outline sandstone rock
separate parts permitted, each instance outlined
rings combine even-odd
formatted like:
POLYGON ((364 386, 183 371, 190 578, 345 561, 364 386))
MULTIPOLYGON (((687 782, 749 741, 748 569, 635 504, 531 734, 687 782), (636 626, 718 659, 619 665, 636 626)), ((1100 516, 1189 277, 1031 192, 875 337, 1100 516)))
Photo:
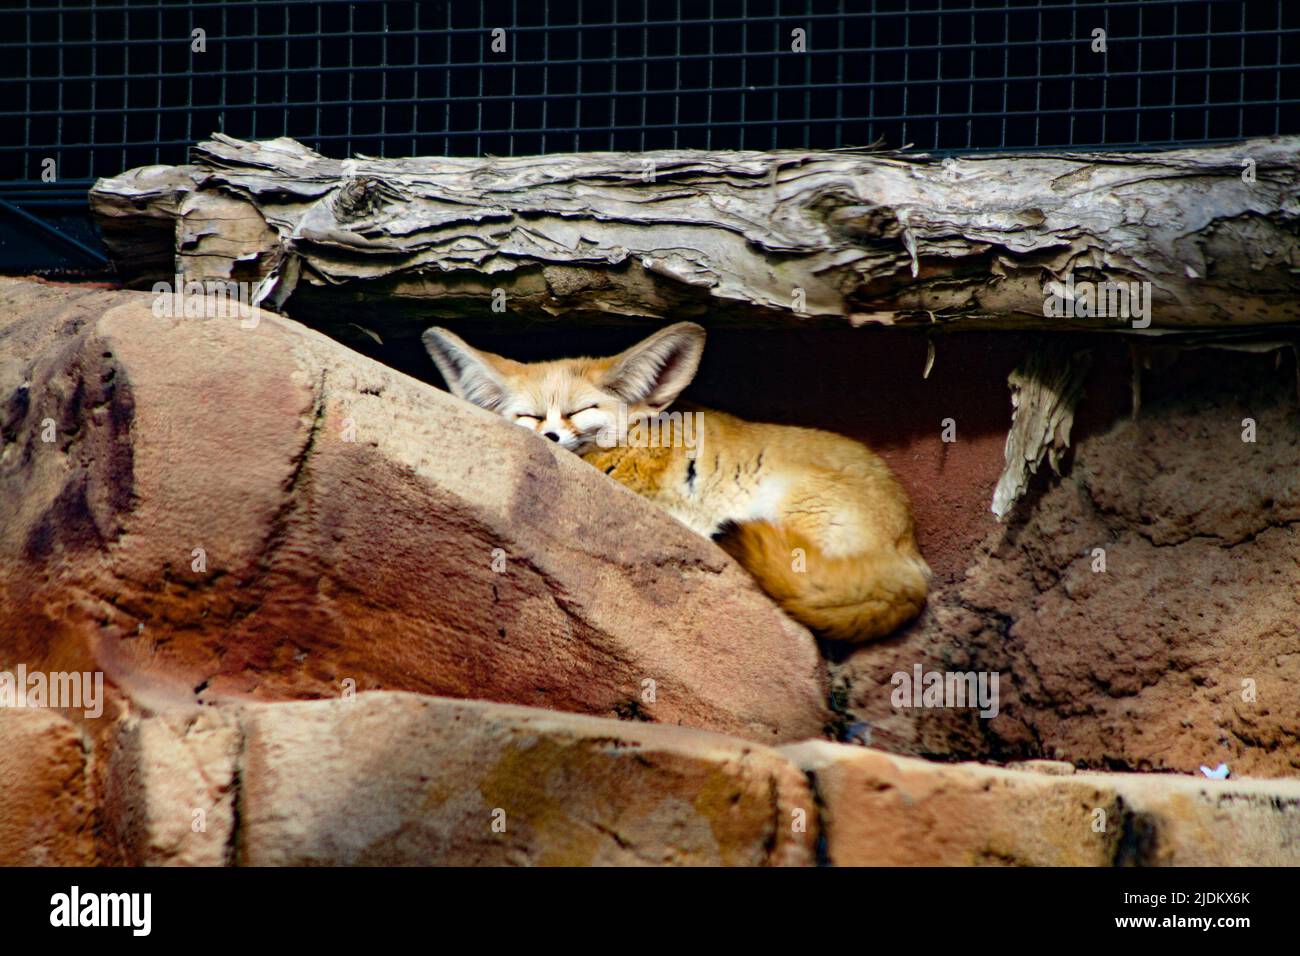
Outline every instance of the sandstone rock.
POLYGON ((237 861, 249 865, 355 864, 360 865, 788 865, 812 863, 817 814, 803 774, 776 751, 736 739, 700 732, 510 706, 375 692, 346 701, 253 705, 242 712, 247 744, 242 760, 237 861))
POLYGON ((823 667, 810 635, 784 617, 725 554, 577 458, 528 433, 282 318, 155 318, 150 295, 0 279, 0 657, 32 666, 103 670, 116 693, 153 709, 232 700, 326 697, 379 688, 488 699, 706 728, 775 743, 820 733, 824 719, 823 667))
POLYGON ((1076 769, 1073 765, 1065 761, 1045 760, 1044 759, 1013 762, 1006 769, 1033 772, 1055 776, 1064 776, 1073 775, 1076 769))
POLYGON ((1011 771, 971 764, 945 765, 891 755, 875 750, 817 741, 783 747, 782 751, 812 775, 819 804, 827 856, 833 865, 868 866, 892 865, 943 866, 1000 865, 1051 866, 1103 866, 1113 861, 1121 835, 1121 815, 1114 793, 1103 781, 1011 771))
POLYGON ((94 840, 94 811, 83 739, 74 724, 53 710, 0 708, 0 866, 84 866, 96 863, 94 840))
MULTIPOLYGON (((1043 481, 1004 526, 992 531, 960 581, 933 591, 926 616, 896 640, 856 650, 840 672, 852 718, 872 724, 874 745, 901 753, 1003 761, 1050 757, 1093 769, 1195 773, 1201 764, 1228 763, 1236 775, 1290 777, 1300 772, 1300 654, 1296 654, 1296 622, 1300 617, 1300 421, 1292 359, 1221 353, 1184 355, 1163 372, 1146 370, 1140 416, 1134 422, 1126 409, 1082 429, 1066 477, 1043 481), (997 672, 1001 675, 999 715, 980 721, 970 710, 897 710, 890 705, 890 677, 919 663, 926 669, 997 672), (1255 442, 1243 442, 1243 420, 1255 422, 1255 442)), ((1117 393, 1128 403, 1128 362, 1089 384, 1084 406, 1117 393)))
POLYGON ((1215 781, 1172 775, 1049 772, 930 762, 816 740, 773 749, 734 737, 508 705, 374 691, 345 700, 236 705, 123 719, 106 738, 106 754, 87 755, 79 729, 55 711, 0 709, 0 865, 304 865, 812 865, 817 853, 833 865, 1300 866, 1300 781, 1246 780, 1215 781))
POLYGON ((1122 865, 1161 866, 1300 866, 1300 780, 1265 780, 1253 779, 1216 781, 1164 774, 1081 774, 1078 778, 1113 788, 1119 795, 1124 815, 1125 838, 1116 862, 1122 865))
POLYGON ((131 865, 221 866, 232 861, 238 760, 243 740, 234 711, 216 707, 189 715, 173 715, 145 718, 129 717, 117 727, 109 748, 104 814, 110 823, 107 837, 116 861, 131 865))
POLYGON ((1062 865, 1211 866, 1300 865, 1300 780, 1206 780, 1166 774, 1073 773, 1009 770, 974 764, 941 764, 817 740, 780 749, 811 775, 821 810, 821 828, 830 862, 837 865, 1062 865))

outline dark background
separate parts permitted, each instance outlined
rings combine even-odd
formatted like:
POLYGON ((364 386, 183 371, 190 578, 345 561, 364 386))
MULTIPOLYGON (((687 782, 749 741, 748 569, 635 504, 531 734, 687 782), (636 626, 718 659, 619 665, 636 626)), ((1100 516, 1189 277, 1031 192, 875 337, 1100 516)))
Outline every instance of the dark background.
POLYGON ((291 0, 6 0, 0 21, 0 270, 101 268, 98 240, 86 217, 85 192, 94 179, 145 164, 184 162, 188 146, 217 130, 242 138, 294 137, 329 155, 502 155, 585 150, 828 148, 872 144, 942 152, 999 149, 1166 147, 1300 132, 1300 4, 1292 0, 668 0, 491 0, 487 2, 291 0), (1106 30, 1108 53, 1091 52, 1092 30, 1106 30), (807 53, 790 52, 794 28, 806 30, 807 53), (45 158, 57 161, 57 183, 40 181, 45 158), (206 53, 191 52, 191 30, 205 30, 206 53), (493 28, 506 30, 506 51, 491 51, 493 28))

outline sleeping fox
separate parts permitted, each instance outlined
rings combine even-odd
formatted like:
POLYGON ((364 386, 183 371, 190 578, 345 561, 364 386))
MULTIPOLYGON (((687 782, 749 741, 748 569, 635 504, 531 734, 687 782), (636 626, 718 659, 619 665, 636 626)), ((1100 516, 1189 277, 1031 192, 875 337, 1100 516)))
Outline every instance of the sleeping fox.
POLYGON ((422 340, 453 393, 556 442, 661 507, 696 532, 716 539, 790 616, 830 639, 861 641, 886 635, 921 612, 931 572, 917 549, 909 498, 881 459, 859 442, 821 430, 747 422, 712 409, 665 412, 696 374, 705 341, 705 329, 687 321, 669 326, 616 356, 522 363, 475 349, 444 328, 427 329, 422 340))

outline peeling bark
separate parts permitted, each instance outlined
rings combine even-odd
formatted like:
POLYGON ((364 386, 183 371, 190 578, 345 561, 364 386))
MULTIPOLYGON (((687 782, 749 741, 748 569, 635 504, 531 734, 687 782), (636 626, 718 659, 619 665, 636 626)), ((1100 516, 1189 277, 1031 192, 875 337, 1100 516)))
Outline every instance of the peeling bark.
POLYGON ((1065 346, 1046 346, 1031 353, 1009 378, 1013 410, 1013 423, 1007 437, 1005 449, 1006 466, 995 490, 991 510, 1001 520, 1008 512, 1025 490, 1045 457, 1054 471, 1061 473, 1061 460, 1069 445, 1075 410, 1083 392, 1083 383, 1093 358, 1088 350, 1075 351, 1065 346))
POLYGON ((978 155, 946 161, 904 153, 836 151, 590 153, 508 158, 328 159, 289 139, 250 143, 219 135, 195 148, 191 166, 141 168, 96 183, 90 200, 119 271, 137 286, 172 278, 259 281, 263 305, 280 306, 296 291, 343 290, 350 294, 309 296, 321 323, 344 322, 363 300, 374 323, 391 329, 438 316, 490 315, 494 289, 507 295, 509 318, 600 314, 661 319, 699 315, 772 324, 801 319, 992 328, 1130 329, 1116 318, 1044 316, 1045 285, 1072 275, 1075 282, 1150 282, 1153 329, 1272 325, 1300 320, 1300 136, 1162 153, 978 155))

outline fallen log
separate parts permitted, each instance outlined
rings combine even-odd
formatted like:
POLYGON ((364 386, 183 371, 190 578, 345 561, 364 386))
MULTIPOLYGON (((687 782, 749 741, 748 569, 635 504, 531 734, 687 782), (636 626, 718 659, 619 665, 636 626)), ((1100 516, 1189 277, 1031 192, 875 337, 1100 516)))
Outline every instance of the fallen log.
POLYGON ((281 308, 295 291, 342 290, 348 295, 313 296, 313 325, 347 321, 362 299, 381 330, 438 317, 509 312, 509 318, 604 315, 657 318, 700 316, 773 324, 800 319, 991 328, 1175 329, 1267 325, 1300 320, 1300 136, 1170 152, 983 155, 944 159, 898 152, 834 151, 590 153, 504 158, 329 159, 288 138, 248 143, 218 134, 194 148, 191 165, 142 167, 96 183, 90 201, 117 269, 137 288, 182 274, 186 280, 253 282, 263 307, 281 308), (1086 314, 1084 299, 1108 297, 1105 282, 1147 293, 1145 317, 1086 314))

